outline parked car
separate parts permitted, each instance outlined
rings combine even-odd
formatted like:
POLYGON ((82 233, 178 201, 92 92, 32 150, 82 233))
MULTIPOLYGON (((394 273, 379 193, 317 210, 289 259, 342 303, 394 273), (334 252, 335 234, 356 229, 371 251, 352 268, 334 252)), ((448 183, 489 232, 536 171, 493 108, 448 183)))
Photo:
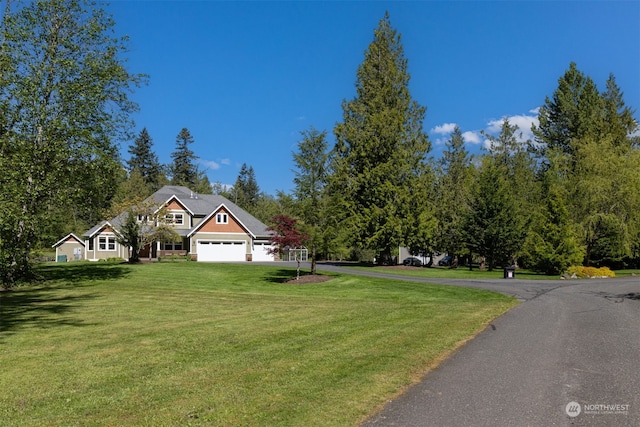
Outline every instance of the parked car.
POLYGON ((419 258, 415 257, 409 257, 403 260, 403 265, 408 266, 415 266, 419 267, 422 266, 422 262, 419 258))
POLYGON ((444 257, 438 261, 438 265, 441 266, 450 266, 453 260, 452 256, 446 256, 444 257))

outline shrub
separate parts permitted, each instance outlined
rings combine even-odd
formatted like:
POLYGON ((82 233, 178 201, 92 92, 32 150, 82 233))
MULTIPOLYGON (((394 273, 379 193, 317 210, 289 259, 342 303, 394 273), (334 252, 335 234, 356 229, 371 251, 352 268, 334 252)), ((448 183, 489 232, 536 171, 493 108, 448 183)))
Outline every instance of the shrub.
POLYGON ((615 273, 607 267, 596 268, 594 267, 572 266, 568 268, 567 273, 569 276, 574 274, 579 278, 604 277, 615 277, 615 273))

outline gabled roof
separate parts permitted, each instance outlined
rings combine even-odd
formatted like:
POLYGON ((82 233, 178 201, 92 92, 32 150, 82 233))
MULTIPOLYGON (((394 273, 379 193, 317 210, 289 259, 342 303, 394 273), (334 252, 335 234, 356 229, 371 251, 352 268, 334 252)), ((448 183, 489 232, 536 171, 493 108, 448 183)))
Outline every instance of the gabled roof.
POLYGON ((179 199, 180 203, 187 208, 189 212, 195 216, 206 217, 218 210, 221 205, 224 205, 229 212, 255 237, 269 237, 272 233, 267 230, 267 226, 256 218, 226 198, 220 195, 204 194, 198 194, 183 186, 164 186, 151 196, 160 204, 171 199, 174 196, 179 199))
POLYGON ((174 200, 185 208, 185 209, 191 216, 195 215, 195 213, 184 203, 175 195, 173 195, 163 203, 161 203, 154 213, 154 214, 158 212, 162 207, 162 206, 166 206, 170 204, 174 200))
POLYGON ((84 237, 92 238, 93 237, 106 226, 110 227, 114 232, 117 232, 116 229, 111 223, 116 221, 109 222, 111 221, 102 221, 102 222, 96 225, 87 231, 83 236, 84 237))
POLYGON ((79 243, 83 246, 85 246, 85 242, 73 233, 71 233, 66 236, 57 242, 53 245, 52 246, 53 248, 57 247, 61 245, 71 238, 75 239, 79 243))
POLYGON ((200 228, 204 226, 207 222, 223 208, 224 208, 226 212, 238 222, 242 228, 246 230, 254 239, 256 236, 242 221, 242 220, 235 215, 232 210, 231 210, 223 203, 216 208, 208 215, 195 227, 190 231, 187 237, 191 237, 193 234, 197 233, 200 228))
MULTIPOLYGON (((223 205, 242 226, 255 238, 269 238, 273 233, 267 230, 266 225, 240 207, 224 197, 219 195, 205 194, 199 194, 183 186, 164 186, 146 199, 155 202, 160 207, 168 203, 172 200, 178 201, 192 216, 204 218, 211 215, 218 210, 223 205)), ((126 218, 125 213, 123 213, 109 221, 104 221, 87 231, 83 236, 91 238, 101 230, 105 225, 109 225, 114 231, 122 225, 126 218)), ((194 230, 189 230, 190 235, 194 230)))

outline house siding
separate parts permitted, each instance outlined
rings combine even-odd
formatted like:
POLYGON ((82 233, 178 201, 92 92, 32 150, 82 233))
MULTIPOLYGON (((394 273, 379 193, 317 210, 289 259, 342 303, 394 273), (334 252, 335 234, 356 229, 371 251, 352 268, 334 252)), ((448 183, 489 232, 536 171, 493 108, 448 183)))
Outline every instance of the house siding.
MULTIPOLYGON (((220 260, 241 258, 242 251, 237 247, 233 250, 233 242, 243 242, 246 260, 251 260, 255 250, 254 239, 261 241, 268 240, 269 236, 266 225, 224 197, 217 195, 198 195, 184 186, 165 186, 149 197, 150 202, 157 203, 159 213, 163 206, 167 215, 182 214, 182 224, 177 224, 173 221, 166 221, 183 237, 183 244, 181 249, 170 246, 165 247, 164 242, 154 242, 141 256, 159 257, 174 254, 191 254, 193 258, 197 258, 198 241, 215 242, 224 246, 230 244, 229 250, 218 251, 212 246, 200 246, 207 261, 220 256, 220 260), (219 214, 227 216, 219 218, 219 214)), ((109 240, 106 241, 108 247, 101 250, 100 239, 114 238, 126 219, 125 212, 110 220, 97 224, 84 235, 84 259, 97 260, 117 257, 125 259, 129 257, 129 249, 116 242, 111 241, 112 250, 108 250, 109 240)), ((60 243, 64 243, 64 238, 60 243)))
POLYGON ((93 260, 103 260, 111 258, 119 258, 128 259, 129 255, 129 248, 123 246, 116 241, 115 240, 115 235, 109 227, 105 227, 102 231, 93 237, 93 250, 89 250, 89 240, 87 240, 85 244, 86 250, 86 259, 93 260), (106 239, 106 245, 107 249, 103 250, 100 249, 100 238, 106 239), (109 242, 111 238, 115 241, 113 250, 109 250, 109 242))
POLYGON ((247 231, 240 225, 229 211, 223 208, 221 208, 214 213, 207 221, 207 222, 200 226, 197 232, 205 232, 228 233, 240 233, 247 234, 247 231), (217 223, 217 214, 226 214, 228 222, 226 223, 217 223))
POLYGON ((70 236, 65 240, 56 246, 56 256, 55 261, 60 261, 62 256, 66 257, 66 262, 73 261, 78 261, 84 259, 84 247, 83 243, 79 240, 72 236, 70 236))

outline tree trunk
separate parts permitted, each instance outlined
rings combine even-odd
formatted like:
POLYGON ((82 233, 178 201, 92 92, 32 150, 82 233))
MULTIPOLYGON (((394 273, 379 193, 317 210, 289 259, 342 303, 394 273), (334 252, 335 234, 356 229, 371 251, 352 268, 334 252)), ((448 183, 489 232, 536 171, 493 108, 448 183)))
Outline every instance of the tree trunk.
POLYGON ((315 245, 312 245, 311 250, 312 251, 311 258, 311 274, 314 275, 316 274, 316 250, 315 245))

